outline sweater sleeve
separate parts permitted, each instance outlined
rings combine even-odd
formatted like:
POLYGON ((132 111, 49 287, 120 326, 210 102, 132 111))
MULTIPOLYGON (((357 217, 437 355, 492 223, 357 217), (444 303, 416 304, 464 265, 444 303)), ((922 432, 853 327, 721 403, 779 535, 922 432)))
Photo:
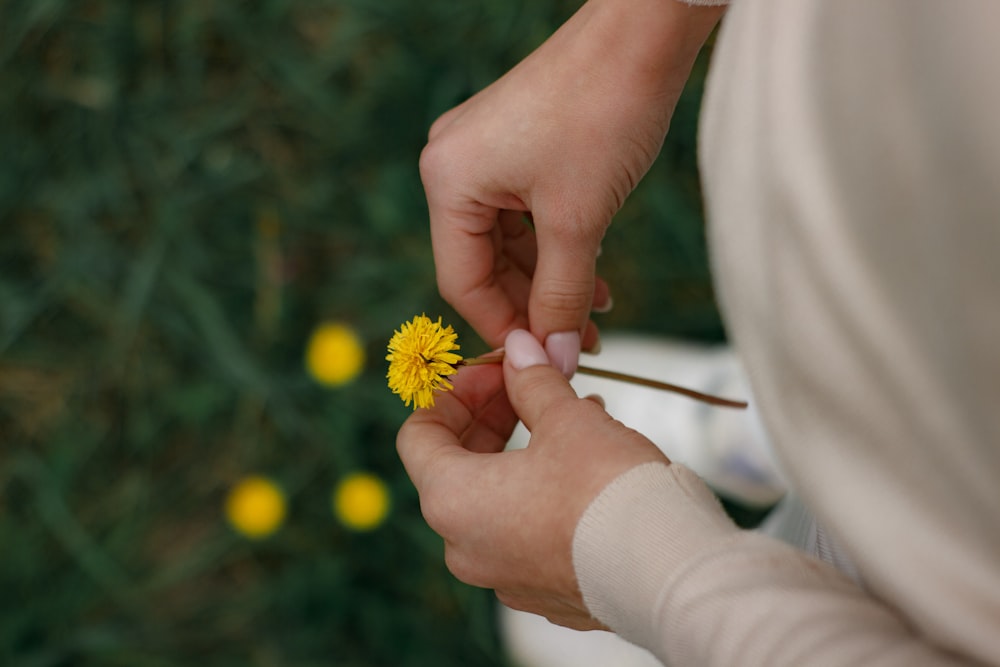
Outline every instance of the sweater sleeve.
POLYGON ((585 603, 594 617, 631 642, 648 649, 667 665, 743 666, 844 665, 932 665, 961 664, 921 640, 895 614, 836 569, 785 544, 734 526, 710 490, 693 472, 681 465, 650 464, 635 467, 614 480, 589 506, 576 528, 573 549, 574 564, 585 603))

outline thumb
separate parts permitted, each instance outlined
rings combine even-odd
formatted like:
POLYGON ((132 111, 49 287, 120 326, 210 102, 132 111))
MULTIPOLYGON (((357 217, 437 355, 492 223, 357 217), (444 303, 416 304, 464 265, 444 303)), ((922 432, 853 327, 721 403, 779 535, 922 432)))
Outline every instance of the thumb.
POLYGON ((505 341, 504 378, 509 402, 526 427, 530 432, 545 413, 568 400, 577 400, 577 395, 562 372, 551 365, 546 352, 532 334, 524 330, 515 330, 509 333, 505 341))
POLYGON ((593 303, 596 259, 601 235, 588 233, 583 225, 569 231, 545 223, 537 225, 537 257, 529 301, 528 314, 532 332, 550 348, 555 347, 557 351, 548 350, 553 361, 569 376, 575 370, 579 353, 579 335, 569 345, 569 340, 549 340, 553 334, 581 334, 588 321, 593 303))

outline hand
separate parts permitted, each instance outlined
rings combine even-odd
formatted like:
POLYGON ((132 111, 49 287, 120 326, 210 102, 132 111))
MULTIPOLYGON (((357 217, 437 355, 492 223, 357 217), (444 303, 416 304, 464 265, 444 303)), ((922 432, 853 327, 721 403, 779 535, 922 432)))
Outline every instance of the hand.
POLYGON ((597 341, 597 329, 589 320, 589 310, 611 304, 607 286, 594 275, 599 246, 612 217, 658 155, 676 101, 702 42, 722 13, 718 7, 691 7, 672 0, 591 0, 544 44, 494 84, 436 120, 419 163, 428 201, 439 291, 491 346, 498 346, 510 330, 529 327, 564 371, 571 374, 582 343, 585 350, 597 341), (524 221, 524 213, 531 213, 534 230, 524 221), (565 335, 547 340, 556 331, 565 335))
POLYGON ((435 408, 416 411, 400 430, 397 443, 399 454, 419 493, 422 511, 429 525, 444 538, 446 563, 455 576, 468 584, 495 589, 499 600, 513 608, 539 614, 558 624, 577 629, 601 628, 584 606, 571 560, 574 529, 587 506, 609 482, 632 467, 651 461, 670 462, 649 439, 613 420, 596 401, 578 398, 564 376, 549 364, 545 351, 530 333, 516 330, 506 338, 506 356, 502 369, 492 365, 466 367, 456 376, 454 391, 439 396, 435 408), (519 415, 532 435, 527 449, 507 452, 502 451, 519 415))

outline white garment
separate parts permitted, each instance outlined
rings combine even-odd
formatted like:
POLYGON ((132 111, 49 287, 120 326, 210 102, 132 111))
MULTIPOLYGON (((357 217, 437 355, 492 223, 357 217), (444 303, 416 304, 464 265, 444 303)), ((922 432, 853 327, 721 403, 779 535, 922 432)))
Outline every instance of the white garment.
POLYGON ((995 38, 1000 5, 992 0, 943 2, 908 0, 738 0, 725 18, 712 66, 702 122, 702 159, 714 269, 725 316, 780 460, 803 503, 846 550, 864 586, 823 563, 767 537, 739 531, 727 520, 701 481, 682 466, 645 465, 626 473, 603 491, 581 520, 574 543, 574 560, 585 601, 595 617, 673 666, 718 665, 1000 664, 1000 245, 1000 43, 995 38))

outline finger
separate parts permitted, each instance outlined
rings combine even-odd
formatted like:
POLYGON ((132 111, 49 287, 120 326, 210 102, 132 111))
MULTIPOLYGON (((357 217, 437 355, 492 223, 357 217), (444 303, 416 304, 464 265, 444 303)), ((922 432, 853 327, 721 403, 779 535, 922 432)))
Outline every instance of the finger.
POLYGON ((468 416, 457 414, 448 414, 440 408, 444 405, 428 410, 418 410, 406 420, 398 432, 396 441, 397 451, 405 470, 419 493, 423 492, 433 477, 432 463, 441 466, 455 462, 463 457, 474 455, 461 447, 457 434, 458 428, 454 422, 469 422, 468 416))
POLYGON ((580 353, 582 348, 582 341, 581 334, 576 330, 570 331, 556 332, 548 335, 545 340, 544 347, 550 361, 567 379, 572 378, 578 366, 580 353))
POLYGON ((442 419, 457 436, 463 448, 475 452, 495 452, 504 449, 518 420, 509 403, 504 384, 502 366, 498 364, 486 364, 478 366, 462 368, 457 375, 452 376, 453 390, 439 395, 435 409, 439 409, 445 414, 442 419), (453 403, 460 403, 460 408, 453 403))
POLYGON ((502 370, 492 364, 465 368, 453 380, 454 388, 451 392, 438 394, 434 408, 415 411, 402 426, 397 437, 397 451, 404 466, 419 492, 426 483, 433 462, 454 464, 465 455, 473 452, 502 451, 517 419, 509 407, 503 385, 502 370))
POLYGON ((589 317, 595 290, 595 270, 597 250, 601 240, 600 235, 588 233, 589 226, 580 224, 569 229, 553 224, 546 224, 540 213, 536 212, 536 238, 538 255, 535 270, 529 307, 529 318, 532 332, 542 340, 554 332, 574 331, 581 332, 589 317))
POLYGON ((594 355, 598 354, 601 349, 600 334, 597 325, 592 321, 588 321, 581 339, 581 350, 594 355))
MULTIPOLYGON (((536 249, 534 233, 523 221, 523 216, 519 211, 501 210, 498 217, 498 224, 493 231, 493 240, 495 249, 494 278, 497 282, 516 311, 526 319, 536 256, 536 249)), ((491 343, 499 344, 496 340, 491 343)))
POLYGON ((529 290, 527 280, 512 264, 502 262, 498 268, 494 232, 497 211, 481 205, 467 203, 463 210, 443 205, 428 195, 431 217, 431 236, 439 290, 443 298, 459 312, 491 346, 498 347, 509 330, 526 325, 527 319, 523 304, 516 303, 511 297, 511 290, 516 294, 529 290))
POLYGON ((592 312, 603 314, 610 312, 613 306, 613 300, 611 296, 610 289, 606 281, 598 276, 595 279, 594 290, 591 308, 592 312))
POLYGON ((499 213, 499 228, 502 253, 530 279, 534 274, 537 258, 537 246, 534 232, 524 213, 512 210, 504 210, 499 213))
POLYGON ((432 141, 449 125, 462 113, 465 103, 462 103, 440 115, 432 124, 428 132, 428 142, 432 141))
POLYGON ((464 368, 453 378, 454 390, 441 400, 460 400, 472 416, 472 421, 460 434, 459 439, 462 446, 469 451, 479 453, 496 453, 504 450, 519 419, 510 405, 502 379, 503 369, 498 363, 481 366, 464 368))
POLYGON ((515 330, 508 335, 505 342, 504 379, 510 404, 530 432, 545 413, 568 401, 576 401, 578 397, 563 374, 549 363, 548 355, 532 334, 524 330, 515 330))
POLYGON ((526 323, 527 317, 507 295, 502 284, 496 278, 496 231, 500 209, 524 208, 516 197, 499 195, 485 204, 478 192, 477 178, 468 168, 470 158, 467 150, 448 141, 448 132, 426 146, 420 156, 420 175, 424 185, 429 210, 431 237, 439 290, 444 298, 461 313, 490 345, 498 347, 507 331, 526 323))

